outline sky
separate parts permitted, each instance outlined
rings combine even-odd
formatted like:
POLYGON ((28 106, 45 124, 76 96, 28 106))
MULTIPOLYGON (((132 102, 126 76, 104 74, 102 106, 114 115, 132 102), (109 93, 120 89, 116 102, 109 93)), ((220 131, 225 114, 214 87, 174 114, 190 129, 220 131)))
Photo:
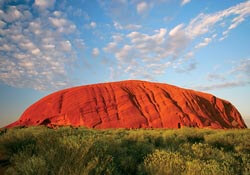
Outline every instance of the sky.
POLYGON ((125 0, 0 0, 0 128, 18 119, 27 107, 46 95, 61 89, 82 85, 131 79, 135 79, 172 84, 213 94, 229 101, 239 110, 246 122, 250 124, 250 1, 239 0, 125 0))

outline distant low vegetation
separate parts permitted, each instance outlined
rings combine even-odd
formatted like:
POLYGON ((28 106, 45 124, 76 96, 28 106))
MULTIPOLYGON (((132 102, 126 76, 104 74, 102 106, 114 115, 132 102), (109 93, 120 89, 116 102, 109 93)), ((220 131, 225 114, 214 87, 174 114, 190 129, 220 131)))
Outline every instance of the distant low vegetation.
POLYGON ((51 129, 44 127, 31 127, 29 128, 17 128, 6 130, 2 130, 0 134, 0 161, 2 170, 8 175, 65 175, 107 175, 111 174, 118 175, 133 175, 137 174, 142 175, 146 174, 155 175, 179 175, 183 174, 188 175, 250 175, 250 129, 238 130, 216 130, 185 128, 176 130, 154 129, 149 129, 127 130, 123 129, 113 130, 97 130, 82 128, 61 127, 56 129, 51 129))

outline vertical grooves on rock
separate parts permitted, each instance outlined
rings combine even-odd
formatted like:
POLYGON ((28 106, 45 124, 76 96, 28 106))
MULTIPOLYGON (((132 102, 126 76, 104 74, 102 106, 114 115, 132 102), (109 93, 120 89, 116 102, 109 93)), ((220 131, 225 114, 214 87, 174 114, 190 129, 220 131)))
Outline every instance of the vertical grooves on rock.
POLYGON ((146 117, 142 111, 140 104, 139 104, 137 99, 135 95, 126 87, 125 86, 120 88, 127 93, 129 97, 130 100, 133 104, 138 110, 140 113, 145 119, 147 123, 148 126, 149 122, 147 117, 146 117))
MULTIPOLYGON (((184 98, 187 102, 186 101, 189 110, 190 110, 192 114, 198 115, 194 108, 193 103, 187 96, 188 94, 185 93, 187 92, 182 92, 182 93, 184 97, 184 98)), ((191 125, 193 125, 193 121, 191 119, 189 115, 187 115, 188 118, 191 123, 191 125)))
POLYGON ((214 120, 216 120, 218 114, 217 113, 218 110, 221 114, 222 112, 223 116, 225 114, 220 110, 216 104, 217 98, 214 96, 212 96, 211 102, 214 109, 217 110, 216 112, 215 110, 215 114, 213 110, 213 116, 210 117, 214 120))
POLYGON ((195 109, 194 110, 193 102, 187 97, 188 93, 187 95, 184 91, 183 94, 185 98, 186 101, 188 101, 188 106, 191 111, 197 115, 197 113, 195 109))
MULTIPOLYGON (((104 99, 105 109, 105 111, 109 120, 111 120, 109 113, 107 107, 108 109, 107 103, 108 105, 111 101, 112 102, 112 96, 111 96, 109 91, 107 87, 106 86, 105 84, 104 88, 105 92, 107 95, 107 99, 104 98, 102 94, 102 98, 104 99)), ((109 106, 111 109, 112 105, 112 104, 109 106)))
MULTIPOLYGON (((189 117, 188 118, 190 121, 189 115, 183 111, 183 110, 179 104, 178 105, 178 101, 175 100, 167 91, 162 88, 158 87, 161 89, 162 89, 163 93, 165 94, 167 98, 169 98, 174 105, 180 110, 185 117, 189 117)), ((179 117, 182 122, 184 123, 183 119, 179 117)))
POLYGON ((114 101, 117 113, 117 120, 121 120, 120 116, 119 115, 119 109, 117 101, 116 93, 113 88, 111 83, 110 85, 109 83, 109 85, 111 89, 113 94, 111 95, 114 97, 114 101))
POLYGON ((85 121, 83 109, 81 108, 79 108, 80 117, 80 121, 82 121, 84 123, 85 122, 84 119, 85 121))
POLYGON ((144 85, 143 83, 142 86, 143 87, 139 86, 142 90, 150 103, 152 104, 156 112, 158 112, 161 119, 161 117, 159 111, 157 108, 157 106, 155 105, 147 91, 145 86, 144 85))
POLYGON ((93 91, 94 95, 95 99, 94 97, 95 105, 95 110, 99 118, 99 122, 92 127, 95 128, 96 126, 101 124, 102 122, 103 124, 103 120, 101 115, 100 115, 97 101, 98 97, 98 90, 99 90, 97 86, 93 86, 93 91))
MULTIPOLYGON (((159 108, 158 110, 159 106, 157 105, 155 104, 157 104, 155 100, 154 96, 153 94, 153 98, 152 100, 149 94, 148 95, 147 89, 144 83, 141 83, 141 87, 139 84, 139 88, 143 91, 149 102, 153 105, 154 109, 158 114, 161 124, 161 126, 163 126, 162 119, 162 118, 159 108), (154 99, 154 103, 153 101, 154 99)), ((149 92, 153 93, 152 91, 148 89, 149 92)))
POLYGON ((146 93, 148 94, 150 98, 149 98, 151 103, 153 104, 156 110, 159 114, 160 116, 160 108, 155 99, 154 92, 150 89, 146 87, 144 83, 142 83, 143 86, 145 90, 149 92, 150 93, 146 93))
POLYGON ((222 102, 225 110, 226 111, 222 114, 225 116, 219 119, 222 119, 223 121, 226 125, 224 126, 229 127, 231 125, 230 118, 232 118, 229 111, 233 110, 231 108, 232 108, 231 104, 225 103, 224 101, 222 102), (228 105, 230 108, 230 109, 228 109, 228 105), (227 119, 229 120, 226 120, 227 119))
MULTIPOLYGON (((103 93, 100 93, 100 96, 104 105, 104 110, 108 117, 107 105, 106 101, 103 95, 103 93)), ((106 90, 105 86, 104 89, 106 90)), ((101 92, 100 89, 99 91, 101 92)))
POLYGON ((64 99, 64 94, 66 93, 62 93, 60 96, 58 103, 59 104, 58 109, 58 113, 61 114, 62 110, 63 101, 64 99))

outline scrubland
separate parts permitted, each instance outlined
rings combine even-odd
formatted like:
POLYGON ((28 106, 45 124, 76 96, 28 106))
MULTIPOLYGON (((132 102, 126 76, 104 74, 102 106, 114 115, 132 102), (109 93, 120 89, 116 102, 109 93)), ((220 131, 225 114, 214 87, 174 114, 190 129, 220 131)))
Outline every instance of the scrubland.
POLYGON ((41 126, 42 127, 14 128, 0 131, 0 156, 1 172, 10 175, 20 174, 21 175, 84 175, 107 175, 111 174, 118 175, 133 175, 137 174, 142 175, 210 175, 250 175, 250 129, 238 130, 218 130, 187 128, 177 129, 140 129, 134 130, 118 129, 98 130, 83 128, 61 127, 54 129, 41 126))

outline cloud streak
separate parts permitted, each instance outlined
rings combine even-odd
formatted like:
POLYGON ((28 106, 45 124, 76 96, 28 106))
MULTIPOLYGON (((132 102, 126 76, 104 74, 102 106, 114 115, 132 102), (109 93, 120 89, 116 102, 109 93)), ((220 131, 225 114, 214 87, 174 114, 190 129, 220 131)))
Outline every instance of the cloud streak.
POLYGON ((182 0, 181 2, 181 6, 187 5, 186 4, 191 2, 191 0, 182 0))
POLYGON ((208 91, 218 89, 230 88, 234 87, 245 86, 250 84, 250 81, 228 81, 230 82, 225 82, 208 85, 196 86, 195 86, 192 88, 203 91, 208 91))
POLYGON ((146 12, 149 8, 149 7, 148 3, 147 3, 143 1, 143 2, 138 3, 136 9, 137 9, 137 13, 140 14, 142 14, 146 12))
MULTIPOLYGON (((115 42, 111 42, 103 48, 105 50, 113 54, 116 59, 118 64, 121 67, 129 67, 129 71, 130 75, 136 75, 139 77, 144 74, 143 70, 138 72, 138 66, 142 69, 140 70, 146 69, 147 65, 152 63, 163 64, 167 62, 171 62, 171 66, 176 69, 176 71, 180 73, 187 72, 194 70, 197 66, 196 62, 186 62, 194 56, 194 50, 196 50, 206 46, 216 39, 217 36, 222 34, 218 34, 217 29, 219 26, 223 30, 228 32, 239 25, 240 23, 244 21, 246 17, 250 15, 250 0, 236 5, 224 10, 209 14, 200 13, 187 24, 182 23, 175 26, 167 32, 167 28, 162 28, 155 30, 153 34, 149 34, 137 31, 130 32, 126 36, 126 40, 122 45, 118 46, 115 42), (205 35, 207 35, 198 44, 194 45, 193 41, 198 40, 205 35), (225 25, 224 27, 217 24, 227 21, 228 26, 225 25), (193 50, 186 50, 189 46, 193 46, 193 50), (231 16, 234 19, 230 20, 231 16)), ((159 67, 157 74, 162 76, 169 67, 170 66, 165 67, 159 67)), ((122 28, 115 22, 115 28, 122 28)), ((116 71, 124 71, 124 68, 118 69, 116 71)), ((182 1, 183 5, 190 1, 182 1)), ((153 74, 153 70, 149 70, 149 74, 153 74)), ((143 7, 149 7, 144 4, 143 7)))
POLYGON ((250 59, 242 59, 237 62, 239 63, 234 63, 234 65, 231 70, 227 71, 229 72, 219 73, 209 73, 206 78, 210 81, 214 81, 213 82, 212 84, 197 86, 192 87, 199 90, 204 90, 206 91, 220 89, 235 87, 237 87, 246 86, 250 84, 250 59))

